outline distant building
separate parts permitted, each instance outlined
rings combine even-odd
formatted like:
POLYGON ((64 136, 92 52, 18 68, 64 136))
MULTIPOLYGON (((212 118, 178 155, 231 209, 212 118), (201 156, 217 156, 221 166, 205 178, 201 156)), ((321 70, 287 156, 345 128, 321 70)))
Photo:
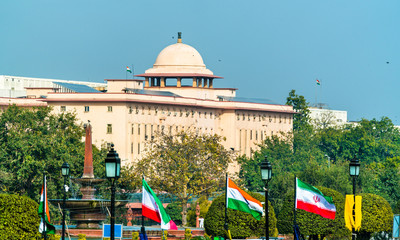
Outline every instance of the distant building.
MULTIPOLYGON (((222 77, 217 76, 206 67, 201 56, 196 49, 182 42, 179 36, 178 42, 167 47, 160 52, 152 68, 137 76, 145 79, 108 79, 104 91, 94 91, 84 87, 75 86, 75 82, 63 82, 57 79, 47 86, 39 86, 53 88, 43 100, 50 106, 54 106, 54 112, 58 113, 68 111, 76 112, 78 119, 83 122, 91 121, 93 132, 93 143, 98 146, 113 143, 122 160, 122 164, 131 163, 142 157, 148 140, 152 139, 156 131, 164 131, 174 133, 184 130, 188 130, 211 134, 219 134, 227 139, 222 143, 227 149, 249 156, 266 137, 283 132, 292 132, 292 121, 294 112, 292 106, 280 105, 268 101, 257 99, 244 99, 236 97, 236 88, 214 88, 213 83, 216 80, 222 81, 222 77)), ((232 164, 230 171, 238 171, 238 166, 232 164)), ((36 96, 41 95, 28 89, 28 93, 36 96)))
POLYGON ((316 127, 320 127, 322 128, 330 126, 338 126, 343 125, 348 123, 347 116, 347 111, 337 110, 328 109, 326 105, 319 104, 317 107, 311 107, 309 108, 311 121, 316 127))

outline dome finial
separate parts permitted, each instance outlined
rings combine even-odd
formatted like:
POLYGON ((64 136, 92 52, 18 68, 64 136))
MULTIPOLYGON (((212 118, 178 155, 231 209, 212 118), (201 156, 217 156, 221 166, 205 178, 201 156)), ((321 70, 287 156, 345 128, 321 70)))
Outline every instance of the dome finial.
POLYGON ((178 38, 177 43, 182 43, 182 41, 181 37, 182 33, 180 32, 178 32, 178 38))

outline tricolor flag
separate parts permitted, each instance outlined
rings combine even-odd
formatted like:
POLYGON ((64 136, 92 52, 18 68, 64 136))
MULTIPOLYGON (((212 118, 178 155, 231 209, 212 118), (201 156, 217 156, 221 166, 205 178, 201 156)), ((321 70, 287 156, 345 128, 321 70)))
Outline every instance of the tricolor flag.
POLYGON ((41 194, 39 207, 38 210, 38 214, 41 219, 41 222, 39 226, 39 232, 41 233, 45 232, 49 234, 55 234, 55 228, 54 226, 50 224, 50 220, 49 207, 47 197, 47 189, 46 176, 44 176, 43 185, 41 190, 41 194))
POLYGON ((145 180, 143 178, 142 183, 143 183, 142 192, 142 215, 155 221, 159 223, 161 223, 161 229, 173 230, 177 230, 176 224, 172 221, 170 217, 166 212, 161 202, 157 197, 153 191, 149 186, 145 180))
POLYGON ((325 196, 316 188, 308 184, 303 182, 296 178, 296 197, 295 208, 300 209, 317 214, 325 218, 331 219, 335 219, 336 208, 333 202, 331 197, 325 196))
POLYGON ((132 73, 131 69, 127 66, 126 69, 127 72, 132 73))
POLYGON ((247 193, 238 187, 236 185, 230 178, 227 178, 227 196, 226 202, 227 206, 225 207, 241 211, 248 213, 250 213, 255 219, 260 220, 263 212, 263 207, 260 201, 259 201, 252 197, 247 193))
POLYGON ((321 84, 320 80, 316 79, 316 84, 319 85, 321 84))

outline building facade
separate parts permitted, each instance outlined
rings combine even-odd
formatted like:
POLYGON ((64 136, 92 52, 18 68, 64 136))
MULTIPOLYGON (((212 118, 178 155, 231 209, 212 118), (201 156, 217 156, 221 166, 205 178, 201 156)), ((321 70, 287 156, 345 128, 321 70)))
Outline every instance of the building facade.
MULTIPOLYGON (((44 100, 48 105, 53 106, 54 112, 72 111, 76 113, 79 120, 83 122, 90 121, 93 131, 93 143, 98 146, 113 143, 122 160, 122 165, 132 163, 143 156, 147 142, 154 137, 156 131, 166 131, 172 133, 187 130, 210 134, 219 134, 227 139, 221 144, 238 154, 250 155, 266 137, 283 132, 288 132, 292 130, 292 121, 294 112, 291 106, 244 100, 236 97, 236 88, 213 88, 213 80, 223 78, 213 74, 205 65, 201 56, 192 46, 182 43, 180 36, 177 43, 166 47, 158 56, 152 68, 137 76, 145 79, 107 79, 106 92, 49 92, 44 100)), ((232 165, 230 171, 237 171, 239 167, 232 165)))

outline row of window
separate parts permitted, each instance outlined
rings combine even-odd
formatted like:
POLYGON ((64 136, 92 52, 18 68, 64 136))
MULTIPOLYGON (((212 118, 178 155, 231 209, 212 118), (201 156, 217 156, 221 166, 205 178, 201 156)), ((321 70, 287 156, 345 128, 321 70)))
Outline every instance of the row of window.
MULTIPOLYGON (((90 111, 90 107, 88 106, 84 106, 84 112, 88 112, 90 111)), ((113 111, 113 107, 111 106, 107 106, 107 110, 108 112, 112 112, 113 111)), ((66 111, 66 106, 60 106, 60 111, 66 111)))
MULTIPOLYGON (((238 112, 237 116, 237 120, 240 121, 241 120, 246 121, 252 121, 250 120, 257 121, 257 118, 259 122, 268 120, 267 119, 267 116, 266 114, 257 114, 259 115, 253 114, 244 114, 246 113, 239 114, 238 112)), ((272 121, 275 123, 287 123, 291 124, 291 116, 286 114, 282 115, 273 115, 269 114, 268 117, 269 122, 272 123, 272 121)))
POLYGON ((200 118, 203 116, 205 118, 209 117, 210 119, 214 117, 214 119, 218 117, 219 115, 212 112, 205 112, 199 111, 197 112, 193 110, 185 108, 186 109, 167 108, 163 108, 159 109, 159 107, 155 106, 156 107, 146 106, 148 107, 142 106, 143 107, 136 106, 134 107, 130 106, 129 109, 129 113, 132 114, 132 113, 137 114, 146 115, 144 114, 150 115, 154 114, 154 116, 156 116, 161 113, 163 115, 177 117, 194 117, 196 113, 197 113, 200 118))

